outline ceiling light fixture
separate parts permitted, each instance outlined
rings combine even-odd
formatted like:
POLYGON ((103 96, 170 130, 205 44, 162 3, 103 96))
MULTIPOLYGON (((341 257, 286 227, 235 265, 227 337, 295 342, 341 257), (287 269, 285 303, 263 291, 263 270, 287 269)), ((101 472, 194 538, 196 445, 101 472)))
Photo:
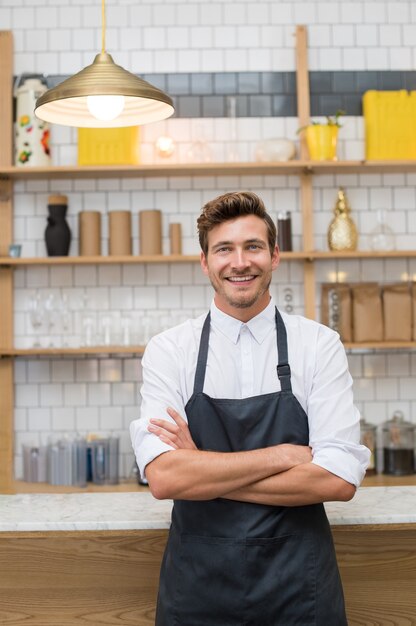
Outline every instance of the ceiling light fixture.
POLYGON ((114 63, 113 57, 105 51, 105 0, 102 0, 102 52, 97 54, 92 64, 43 94, 36 102, 35 113, 39 119, 52 123, 70 126, 95 128, 133 126, 162 120, 171 116, 174 111, 172 100, 167 94, 114 63))

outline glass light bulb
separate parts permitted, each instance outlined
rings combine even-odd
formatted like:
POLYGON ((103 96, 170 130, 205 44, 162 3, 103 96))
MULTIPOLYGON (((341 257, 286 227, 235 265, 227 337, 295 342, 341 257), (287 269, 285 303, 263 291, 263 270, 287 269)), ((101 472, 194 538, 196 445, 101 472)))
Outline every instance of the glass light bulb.
POLYGON ((111 121, 120 115, 124 109, 125 97, 121 95, 92 95, 87 97, 87 107, 92 116, 101 121, 111 121))

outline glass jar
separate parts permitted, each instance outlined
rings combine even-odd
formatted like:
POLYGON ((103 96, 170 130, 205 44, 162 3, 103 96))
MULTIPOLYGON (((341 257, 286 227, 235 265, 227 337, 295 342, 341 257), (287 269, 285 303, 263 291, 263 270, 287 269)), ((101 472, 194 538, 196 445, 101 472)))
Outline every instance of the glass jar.
POLYGON ((384 473, 398 476, 412 474, 415 472, 414 456, 414 439, 415 427, 412 423, 405 421, 402 411, 396 411, 390 420, 386 421, 382 426, 383 451, 384 463, 384 473))
POLYGON ((369 449, 371 453, 370 460, 366 473, 367 476, 376 474, 377 470, 377 463, 376 459, 377 455, 376 432, 376 426, 368 422, 364 418, 360 418, 360 440, 361 444, 365 446, 369 449))

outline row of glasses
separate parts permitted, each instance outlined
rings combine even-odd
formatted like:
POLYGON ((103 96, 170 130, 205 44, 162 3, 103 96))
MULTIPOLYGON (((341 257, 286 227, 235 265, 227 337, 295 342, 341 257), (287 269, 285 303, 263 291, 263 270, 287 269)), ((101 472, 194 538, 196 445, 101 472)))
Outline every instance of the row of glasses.
POLYGON ((33 343, 33 347, 41 347, 40 336, 43 329, 48 336, 48 347, 54 347, 54 334, 58 325, 63 336, 63 345, 68 346, 68 335, 70 330, 71 316, 69 306, 68 297, 66 293, 58 294, 51 292, 42 293, 37 290, 30 295, 28 304, 29 312, 29 319, 35 335, 33 343))
POLYGON ((134 345, 146 345, 151 337, 163 331, 184 321, 190 316, 174 311, 169 312, 163 311, 142 312, 136 311, 98 311, 89 308, 88 295, 85 291, 81 302, 75 302, 77 305, 73 312, 74 302, 70 302, 68 294, 54 291, 44 291, 37 290, 31 294, 28 303, 28 310, 30 323, 34 333, 33 347, 68 347, 71 338, 71 345, 80 345, 84 347, 121 345, 125 346, 134 345))

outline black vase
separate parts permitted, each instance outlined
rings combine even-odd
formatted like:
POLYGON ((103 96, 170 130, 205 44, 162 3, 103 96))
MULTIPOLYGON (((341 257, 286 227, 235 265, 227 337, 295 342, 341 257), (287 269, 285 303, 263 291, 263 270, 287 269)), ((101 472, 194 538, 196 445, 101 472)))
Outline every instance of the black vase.
POLYGON ((47 219, 48 224, 45 230, 45 242, 48 256, 67 256, 68 254, 71 240, 71 232, 65 218, 67 210, 67 205, 50 204, 48 208, 49 215, 47 219))

